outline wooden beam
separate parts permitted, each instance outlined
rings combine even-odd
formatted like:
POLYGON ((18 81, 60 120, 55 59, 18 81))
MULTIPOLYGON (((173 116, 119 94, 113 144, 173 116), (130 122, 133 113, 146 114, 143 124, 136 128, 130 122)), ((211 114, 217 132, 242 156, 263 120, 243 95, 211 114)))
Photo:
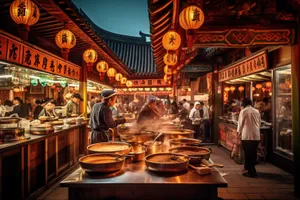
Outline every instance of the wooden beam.
POLYGON ((180 1, 178 0, 173 0, 173 9, 172 24, 172 29, 177 29, 178 24, 179 14, 180 1))
POLYGON ((154 16, 155 15, 166 8, 167 7, 172 3, 172 0, 169 0, 167 3, 162 6, 158 8, 154 11, 149 10, 151 11, 149 11, 150 15, 150 16, 154 16))

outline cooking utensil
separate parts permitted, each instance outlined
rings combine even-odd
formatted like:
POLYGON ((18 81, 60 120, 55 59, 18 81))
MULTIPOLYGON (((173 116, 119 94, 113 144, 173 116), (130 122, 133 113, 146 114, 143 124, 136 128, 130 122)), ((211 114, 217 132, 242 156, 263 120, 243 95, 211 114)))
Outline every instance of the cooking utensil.
POLYGON ((139 146, 133 146, 132 151, 128 154, 134 157, 132 158, 133 162, 137 162, 142 161, 145 159, 147 149, 145 149, 147 148, 141 145, 137 145, 139 146))
POLYGON ((105 154, 92 154, 79 158, 79 162, 82 168, 83 169, 88 173, 108 173, 117 171, 121 170, 124 166, 125 162, 125 158, 124 155, 107 153, 105 154))
POLYGON ((172 149, 172 147, 183 146, 196 146, 200 145, 202 141, 197 139, 187 138, 178 138, 174 139, 170 139, 169 141, 169 144, 172 149))
POLYGON ((225 166, 222 164, 209 163, 206 159, 203 159, 200 161, 208 167, 217 167, 222 168, 225 166))
POLYGON ((148 141, 144 143, 145 147, 146 147, 146 151, 147 155, 151 154, 160 153, 163 151, 163 143, 160 141, 148 141))
POLYGON ((190 167, 196 170, 196 172, 200 175, 206 175, 211 173, 211 168, 207 167, 196 167, 190 164, 189 163, 189 167, 190 167))
POLYGON ((187 170, 189 161, 189 157, 185 155, 181 154, 167 153, 159 153, 157 154, 153 154, 146 156, 145 161, 146 165, 148 170, 159 172, 181 172, 187 170), (164 158, 166 159, 168 160, 164 160, 164 158))
POLYGON ((50 125, 46 127, 45 125, 45 127, 41 126, 31 126, 30 129, 30 134, 37 135, 46 135, 54 133, 54 128, 50 125))
POLYGON ((210 158, 211 150, 207 148, 200 147, 188 146, 179 146, 181 147, 176 147, 169 149, 169 152, 174 153, 178 153, 186 155, 190 157, 190 163, 200 163, 202 159, 206 159, 207 160, 210 158))
POLYGON ((92 144, 87 147, 88 152, 91 153, 108 153, 125 154, 129 154, 130 151, 132 147, 133 146, 129 144, 124 142, 101 142, 103 143, 98 143, 92 144))

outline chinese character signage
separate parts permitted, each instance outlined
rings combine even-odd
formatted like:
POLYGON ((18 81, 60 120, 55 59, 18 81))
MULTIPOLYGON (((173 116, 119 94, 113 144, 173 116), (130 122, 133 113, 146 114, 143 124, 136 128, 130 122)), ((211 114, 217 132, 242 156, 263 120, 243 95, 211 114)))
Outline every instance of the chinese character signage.
POLYGON ((219 74, 219 82, 221 82, 238 78, 244 76, 248 75, 265 70, 268 68, 267 52, 265 51, 264 51, 249 58, 233 65, 227 68, 220 71, 219 74))
POLYGON ((162 79, 147 79, 143 80, 132 80, 133 86, 131 87, 156 87, 165 86, 169 86, 169 84, 168 84, 162 79))
POLYGON ((6 38, 0 35, 0 59, 24 65, 34 69, 46 72, 73 79, 78 80, 80 79, 80 67, 65 61, 64 60, 36 48, 30 47, 26 45, 8 38, 6 38))

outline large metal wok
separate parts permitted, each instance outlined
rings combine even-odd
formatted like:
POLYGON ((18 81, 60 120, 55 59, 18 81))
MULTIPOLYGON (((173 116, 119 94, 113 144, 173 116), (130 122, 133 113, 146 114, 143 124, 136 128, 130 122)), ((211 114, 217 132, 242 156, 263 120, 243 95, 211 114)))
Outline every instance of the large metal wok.
POLYGON ((88 173, 108 173, 117 171, 121 170, 124 166, 126 157, 121 157, 121 155, 119 154, 90 154, 79 159, 79 162, 82 168, 83 169, 88 173))
POLYGON ((87 147, 89 153, 108 153, 125 154, 129 154, 132 148, 132 145, 128 143, 122 142, 101 142, 103 143, 98 143, 92 144, 87 147))
POLYGON ((169 149, 169 152, 172 153, 177 153, 186 155, 190 157, 190 163, 200 163, 202 159, 206 159, 207 160, 210 158, 211 150, 207 148, 202 147, 186 146, 182 146, 180 147, 176 147, 169 149))
POLYGON ((148 170, 154 171, 157 172, 179 172, 187 170, 189 162, 189 158, 187 155, 171 153, 159 153, 157 154, 153 154, 146 156, 145 161, 148 170))

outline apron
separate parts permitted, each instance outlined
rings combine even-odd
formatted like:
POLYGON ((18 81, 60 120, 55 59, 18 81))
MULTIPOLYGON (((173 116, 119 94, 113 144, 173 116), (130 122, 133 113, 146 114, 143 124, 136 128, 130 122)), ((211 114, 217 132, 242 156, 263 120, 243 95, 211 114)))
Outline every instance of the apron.
POLYGON ((100 131, 92 130, 91 135, 91 144, 103 142, 108 142, 109 140, 109 138, 108 131, 100 131))

